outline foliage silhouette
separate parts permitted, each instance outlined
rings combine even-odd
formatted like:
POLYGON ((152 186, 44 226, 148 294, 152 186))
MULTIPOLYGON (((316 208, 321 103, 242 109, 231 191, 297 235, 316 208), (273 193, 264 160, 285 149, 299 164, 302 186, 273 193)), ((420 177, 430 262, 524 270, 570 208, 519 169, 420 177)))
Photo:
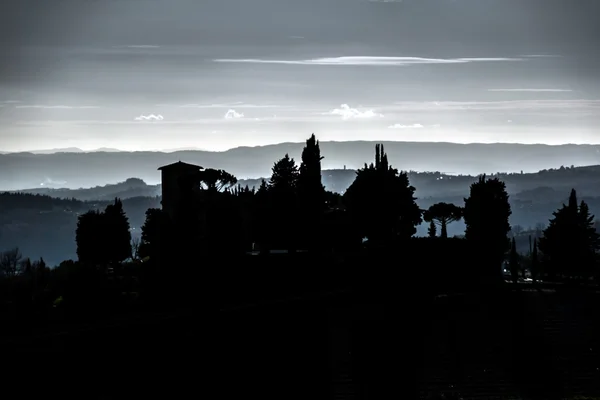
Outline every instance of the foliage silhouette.
POLYGON ((437 236, 437 229, 434 221, 430 219, 430 223, 428 229, 428 237, 433 238, 437 236))
POLYGON ((218 169, 207 168, 199 172, 199 180, 201 185, 205 190, 210 191, 216 191, 220 192, 233 187, 237 182, 237 178, 231 174, 224 170, 218 169))
POLYGON ((477 243, 486 255, 486 259, 482 261, 486 269, 484 275, 491 279, 500 279, 502 262, 509 247, 508 233, 510 229, 509 218, 511 214, 511 209, 505 183, 497 178, 487 179, 484 174, 479 180, 471 185, 469 197, 465 199, 463 215, 466 226, 465 235, 466 239, 477 243))
POLYGON ((597 265, 596 254, 600 247, 600 238, 594 226, 594 216, 590 214, 587 204, 583 201, 578 205, 576 190, 572 189, 568 203, 553 213, 553 216, 539 241, 539 249, 542 254, 542 262, 548 279, 555 280, 560 277, 574 279, 579 281, 586 280, 593 276, 597 265))
POLYGON ((0 276, 14 277, 19 271, 23 257, 21 252, 18 247, 0 253, 0 276))
POLYGON ((122 203, 119 199, 115 199, 114 204, 109 204, 103 212, 95 210, 89 211, 79 216, 76 231, 77 254, 80 262, 92 265, 101 265, 116 264, 132 257, 130 228, 127 216, 123 210, 122 203))
POLYGON ((434 204, 424 213, 423 217, 426 222, 431 222, 440 225, 440 238, 447 238, 447 224, 458 221, 462 218, 462 208, 452 204, 442 202, 434 204))
POLYGON ((293 158, 292 159, 287 153, 284 157, 275 163, 272 169, 272 175, 268 186, 270 214, 268 220, 270 241, 270 248, 283 249, 293 252, 296 250, 297 240, 298 210, 298 204, 297 189, 299 177, 299 170, 293 158))
POLYGON ((321 156, 319 143, 313 133, 307 141, 302 153, 302 160, 300 165, 297 183, 297 187, 299 215, 299 242, 308 250, 314 251, 318 249, 321 238, 320 236, 321 232, 322 217, 326 207, 326 199, 325 188, 322 183, 321 168, 321 161, 324 157, 321 156))
POLYGON ((538 248, 537 239, 534 239, 533 243, 533 247, 531 255, 531 262, 530 267, 531 277, 534 284, 535 284, 537 280, 540 275, 540 268, 538 254, 538 248))
POLYGON ((511 276, 513 283, 517 283, 518 281, 521 270, 519 258, 519 254, 517 252, 515 239, 513 236, 511 243, 509 261, 509 268, 511 276))
POLYGON ((391 167, 388 162, 387 156, 382 145, 376 145, 375 162, 357 171, 355 180, 344 195, 344 200, 360 235, 367 238, 370 243, 377 245, 388 243, 398 239, 407 239, 416 233, 416 226, 422 222, 421 211, 415 201, 414 193, 415 189, 409 182, 407 174, 391 167))
MULTIPOLYGON (((233 348, 229 355, 241 360, 240 350, 268 360, 274 365, 269 380, 282 379, 281 388, 292 383, 285 358, 319 361, 319 374, 327 375, 322 357, 328 347, 321 326, 331 322, 329 312, 347 304, 381 304, 385 315, 377 330, 374 323, 351 338, 354 361, 369 367, 354 369, 363 388, 371 384, 381 394, 394 382, 395 369, 370 368, 368 351, 372 344, 395 361, 400 357, 416 371, 420 345, 432 344, 422 335, 430 330, 460 326, 445 313, 433 323, 440 298, 478 311, 501 324, 493 325, 474 319, 465 334, 492 343, 515 342, 522 351, 523 337, 539 337, 532 369, 517 366, 514 379, 519 384, 533 376, 546 374, 541 357, 550 352, 542 346, 543 338, 527 322, 550 298, 538 291, 534 301, 526 300, 524 292, 509 286, 495 288, 486 284, 487 278, 497 278, 501 263, 508 261, 513 281, 519 281, 519 240, 528 240, 528 233, 515 228, 509 242, 511 208, 504 181, 482 177, 472 185, 464 209, 450 203, 430 202, 423 216, 429 223, 429 237, 413 237, 422 216, 409 175, 391 167, 382 145, 375 146, 375 161, 356 173, 355 179, 344 196, 324 190, 319 142, 313 134, 306 142, 299 168, 288 154, 273 165, 271 178, 255 189, 236 184, 237 179, 227 171, 207 168, 196 175, 182 177, 178 186, 183 200, 174 217, 155 206, 147 209, 141 231, 139 258, 131 255, 130 214, 118 198, 112 204, 98 203, 93 211, 81 213, 75 235, 79 261, 66 261, 56 268, 48 269, 43 260, 33 261, 9 250, 0 256, 0 315, 15 336, 31 331, 24 321, 41 328, 107 318, 123 313, 126 319, 149 311, 188 312, 196 326, 197 316, 208 321, 187 345, 194 347, 200 334, 223 335, 209 345, 227 344, 233 348), (465 217, 465 238, 447 238, 447 225, 465 217), (505 328, 511 328, 491 339, 483 334, 505 328), (292 354, 282 347, 288 339, 296 346, 292 354), (397 315, 403 319, 403 332, 398 327, 397 315), (399 334, 410 336, 399 342, 399 334), (355 345, 362 338, 366 346, 355 345), (262 256, 254 255, 257 245, 262 256), (439 226, 441 240, 435 237, 439 226), (412 352, 402 353, 407 346, 412 352)), ((539 243, 543 269, 577 280, 588 280, 597 270, 598 239, 587 203, 578 201, 574 190, 567 206, 557 211, 539 243)), ((534 280, 540 276, 537 239, 532 240, 529 267, 534 280)), ((169 318, 164 331, 170 331, 169 341, 178 342, 182 330, 169 318)), ((103 332, 93 343, 118 342, 121 337, 103 332)), ((292 371, 297 375, 309 369, 314 379, 318 374, 298 362, 292 371)), ((253 378, 264 372, 247 360, 248 372, 253 378)), ((461 378, 458 360, 454 378, 461 378)), ((527 361, 527 355, 515 357, 518 362, 527 361)), ((139 329, 151 334, 155 327, 139 329)), ((444 339, 458 342, 458 336, 444 339)), ((369 315, 370 323, 379 317, 369 315)))

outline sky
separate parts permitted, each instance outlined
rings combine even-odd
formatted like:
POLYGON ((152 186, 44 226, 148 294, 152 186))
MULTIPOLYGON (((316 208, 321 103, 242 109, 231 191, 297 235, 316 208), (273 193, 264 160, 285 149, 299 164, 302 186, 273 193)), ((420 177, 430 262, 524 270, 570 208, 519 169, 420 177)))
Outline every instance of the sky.
POLYGON ((5 0, 0 9, 0 152, 76 147, 87 150, 104 147, 126 150, 165 150, 183 148, 222 150, 235 147, 304 141, 313 131, 320 140, 370 140, 538 143, 600 143, 600 52, 595 41, 600 35, 600 1, 592 0, 181 0, 5 0))

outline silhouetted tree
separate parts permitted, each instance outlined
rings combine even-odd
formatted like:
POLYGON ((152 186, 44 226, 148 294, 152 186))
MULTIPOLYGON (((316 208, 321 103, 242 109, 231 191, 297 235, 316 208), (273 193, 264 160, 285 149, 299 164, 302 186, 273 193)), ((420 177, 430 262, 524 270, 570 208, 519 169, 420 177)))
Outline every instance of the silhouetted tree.
POLYGON ((513 236, 511 243, 510 253, 509 260, 509 268, 511 276, 513 283, 517 283, 518 281, 520 270, 519 256, 517 252, 515 239, 513 236))
POLYGON ((103 264, 108 262, 107 238, 105 234, 105 220, 103 214, 97 210, 91 210, 78 217, 76 232, 77 255, 80 262, 84 264, 103 264))
POLYGON ((151 208, 146 211, 146 218, 144 223, 141 228, 141 238, 139 250, 139 255, 142 259, 147 257, 154 258, 159 258, 162 254, 166 257, 172 256, 172 254, 167 254, 177 250, 171 248, 171 225, 167 214, 161 209, 155 208, 151 208))
POLYGON ((283 158, 276 162, 273 167, 269 185, 270 201, 270 209, 271 243, 279 246, 290 251, 295 251, 297 235, 298 216, 297 209, 297 187, 299 175, 298 168, 293 158, 286 154, 283 158))
POLYGON ((568 203, 553 213, 553 216, 539 241, 539 249, 542 253, 542 259, 545 271, 550 279, 555 279, 561 275, 581 279, 588 279, 592 274, 596 259, 596 252, 600 247, 600 238, 594 227, 594 216, 590 214, 587 204, 583 200, 578 206, 576 191, 572 189, 568 203))
POLYGON ((483 175, 474 183, 470 187, 470 196, 466 198, 463 213, 463 217, 466 225, 465 238, 475 242, 482 258, 482 262, 489 265, 489 275, 500 277, 502 263, 509 245, 508 234, 510 230, 509 218, 512 213, 506 188, 505 183, 497 178, 488 179, 483 175))
POLYGON ((102 234, 105 235, 105 240, 106 246, 105 251, 108 262, 113 263, 119 263, 127 259, 132 257, 131 239, 130 226, 129 221, 123 209, 122 201, 116 197, 113 204, 109 204, 102 215, 104 222, 103 226, 105 230, 102 234))
POLYGON ((524 230, 522 226, 520 225, 515 225, 511 227, 511 232, 513 235, 514 236, 519 236, 524 230))
POLYGON ((387 156, 382 145, 376 144, 376 150, 375 163, 358 170, 354 181, 344 194, 344 200, 355 222, 359 234, 375 244, 388 242, 395 239, 409 239, 416 231, 416 226, 422 222, 421 211, 415 201, 414 193, 415 189, 409 182, 407 174, 391 167, 388 162, 387 156))
POLYGON ((263 178, 254 198, 252 225, 253 234, 256 242, 262 254, 268 254, 271 248, 271 238, 269 233, 271 222, 271 217, 270 206, 271 202, 269 188, 267 183, 263 178))
POLYGON ((131 246, 132 260, 135 261, 139 261, 140 257, 140 238, 135 237, 137 238, 132 238, 131 242, 131 246))
POLYGON ((424 214, 424 221, 431 222, 440 226, 440 238, 447 238, 447 224, 458 221, 462 218, 462 208, 453 204, 441 202, 432 205, 424 214))
POLYGON ((531 255, 531 268, 530 266, 531 277, 534 285, 540 274, 539 266, 538 253, 537 239, 534 239, 533 244, 533 249, 531 255))
POLYGON ((325 209, 325 189, 322 183, 321 168, 321 161, 323 158, 320 153, 319 143, 313 133, 307 141, 302 153, 302 161, 300 165, 297 183, 299 220, 300 242, 306 246, 311 250, 315 250, 318 246, 320 234, 321 216, 325 209))
POLYGON ((428 236, 432 238, 437 236, 437 229, 434 221, 430 219, 430 223, 428 229, 428 236))
POLYGON ((33 269, 33 265, 30 258, 28 257, 21 261, 20 266, 20 272, 24 274, 29 274, 31 273, 33 269))
POLYGON ((8 277, 12 277, 16 275, 19 271, 22 260, 22 254, 18 247, 16 247, 9 250, 0 253, 0 274, 8 277))
POLYGON ((237 182, 237 178, 233 175, 224 170, 207 168, 199 172, 199 179, 201 187, 209 191, 213 191, 220 192, 233 187, 237 182))

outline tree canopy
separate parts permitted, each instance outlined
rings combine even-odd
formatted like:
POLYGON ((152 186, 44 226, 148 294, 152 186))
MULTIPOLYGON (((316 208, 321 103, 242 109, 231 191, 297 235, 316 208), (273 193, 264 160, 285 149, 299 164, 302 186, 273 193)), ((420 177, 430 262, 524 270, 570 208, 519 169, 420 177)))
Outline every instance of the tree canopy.
POLYGON ((360 235, 367 238, 372 243, 385 243, 395 239, 407 239, 416 233, 416 226, 422 222, 421 211, 416 203, 414 195, 415 189, 409 182, 407 174, 390 166, 383 145, 377 144, 375 150, 375 162, 365 166, 357 171, 355 180, 344 195, 344 200, 356 224, 360 235))

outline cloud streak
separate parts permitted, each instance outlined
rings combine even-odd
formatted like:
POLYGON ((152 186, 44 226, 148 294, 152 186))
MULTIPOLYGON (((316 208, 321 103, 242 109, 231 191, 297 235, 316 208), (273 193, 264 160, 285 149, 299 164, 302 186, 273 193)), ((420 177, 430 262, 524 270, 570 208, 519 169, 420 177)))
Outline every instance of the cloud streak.
POLYGON ((348 104, 342 104, 339 108, 333 109, 323 115, 330 115, 341 116, 343 120, 354 119, 368 119, 378 117, 383 117, 383 115, 377 113, 372 110, 361 111, 355 108, 351 108, 348 104))
POLYGON ((473 101, 469 102, 451 101, 409 102, 396 102, 392 105, 379 108, 392 111, 436 111, 487 110, 493 111, 514 110, 522 111, 541 110, 561 110, 565 111, 580 110, 600 110, 600 100, 511 100, 507 101, 473 101))
POLYGON ((388 127, 390 129, 416 129, 423 128, 425 127, 421 124, 417 123, 409 125, 398 124, 395 124, 388 127))
POLYGON ((285 106, 273 104, 256 104, 237 102, 232 103, 224 103, 202 104, 193 103, 187 104, 178 105, 168 104, 157 104, 156 107, 169 107, 190 108, 203 109, 226 108, 228 109, 237 108, 287 108, 290 106, 285 106))
POLYGON ((59 105, 18 105, 14 108, 21 109, 98 109, 102 107, 96 106, 79 106, 59 105))
POLYGON ((126 45, 124 46, 113 46, 116 48, 121 48, 140 49, 153 49, 160 48, 160 46, 154 45, 126 45))
POLYGON ((522 58, 438 58, 408 57, 382 57, 360 56, 349 56, 347 57, 335 57, 297 60, 253 59, 214 59, 213 61, 219 63, 242 63, 265 64, 304 65, 352 66, 406 66, 418 64, 461 64, 477 62, 493 62, 516 61, 522 61, 522 58))
POLYGON ((568 89, 554 89, 550 88, 546 89, 522 88, 515 88, 513 89, 488 89, 489 92, 554 92, 572 92, 572 90, 568 89))
POLYGON ((152 114, 148 115, 141 115, 137 117, 134 118, 135 121, 163 121, 164 119, 164 117, 162 115, 158 114, 159 115, 152 114))

